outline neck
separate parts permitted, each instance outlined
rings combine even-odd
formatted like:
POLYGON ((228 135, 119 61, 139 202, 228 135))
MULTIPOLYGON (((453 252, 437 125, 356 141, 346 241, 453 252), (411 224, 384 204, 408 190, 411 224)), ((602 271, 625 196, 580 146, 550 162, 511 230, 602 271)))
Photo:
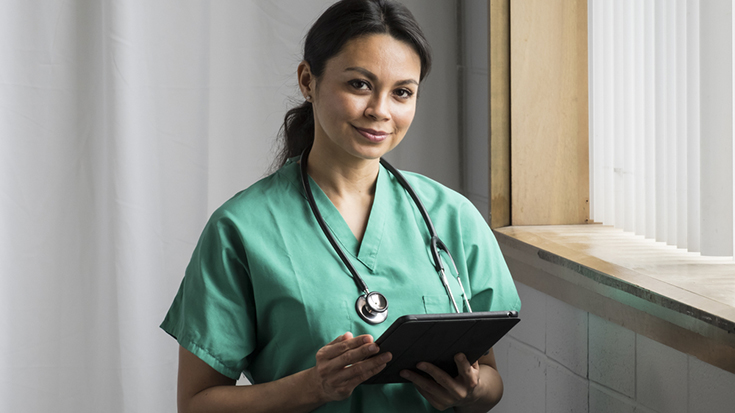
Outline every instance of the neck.
POLYGON ((366 229, 375 194, 377 178, 379 171, 379 160, 349 159, 331 154, 326 150, 315 143, 308 157, 307 172, 327 196, 340 213, 358 241, 361 242, 366 229))
POLYGON ((379 159, 372 160, 358 159, 346 159, 342 157, 331 155, 328 150, 315 144, 312 148, 308 158, 308 173, 312 178, 333 202, 338 198, 360 196, 373 196, 379 170, 379 159))

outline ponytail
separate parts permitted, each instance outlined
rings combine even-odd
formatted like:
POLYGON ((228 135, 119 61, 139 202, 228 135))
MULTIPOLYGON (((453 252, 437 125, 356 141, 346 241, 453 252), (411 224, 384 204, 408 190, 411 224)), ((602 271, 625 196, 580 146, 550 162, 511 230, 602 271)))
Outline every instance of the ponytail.
POLYGON ((300 155, 304 149, 312 144, 314 139, 314 119, 312 103, 305 100, 304 103, 291 109, 286 113, 281 130, 281 134, 283 137, 283 147, 280 151, 276 160, 278 167, 283 166, 289 158, 300 155))

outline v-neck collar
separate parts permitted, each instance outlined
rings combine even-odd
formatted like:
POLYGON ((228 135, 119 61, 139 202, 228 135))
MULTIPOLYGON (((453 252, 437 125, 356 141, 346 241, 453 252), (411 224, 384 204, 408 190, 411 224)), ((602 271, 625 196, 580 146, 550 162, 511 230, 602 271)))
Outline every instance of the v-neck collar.
POLYGON ((390 181, 387 176, 388 172, 381 164, 376 184, 375 195, 369 216, 367 225, 362 242, 358 241, 342 216, 331 201, 310 176, 310 180, 312 192, 318 207, 327 225, 346 253, 359 261, 369 269, 374 272, 376 265, 380 246, 384 233, 386 221, 390 206, 395 201, 390 198, 390 181))

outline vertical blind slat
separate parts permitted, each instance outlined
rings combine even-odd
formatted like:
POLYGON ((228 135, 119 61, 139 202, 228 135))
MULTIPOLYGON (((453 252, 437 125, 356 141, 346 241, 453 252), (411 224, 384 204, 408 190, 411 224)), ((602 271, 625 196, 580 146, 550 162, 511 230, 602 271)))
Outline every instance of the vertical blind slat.
POLYGON ((699 0, 688 0, 687 5, 687 93, 688 100, 687 119, 687 190, 688 194, 687 201, 687 250, 694 252, 700 252, 700 213, 699 198, 700 188, 699 184, 700 176, 700 152, 699 148, 700 144, 700 86, 699 81, 700 77, 699 30, 699 0))
POLYGON ((731 16, 732 6, 729 0, 708 0, 700 3, 701 103, 701 144, 700 148, 701 164, 701 252, 705 255, 732 255, 732 229, 733 220, 732 207, 732 51, 731 16))
POLYGON ((625 136, 627 132, 625 126, 626 113, 625 86, 625 26, 624 1, 615 1, 613 15, 614 21, 613 25, 614 29, 613 41, 614 47, 614 66, 613 83, 619 87, 614 87, 614 104, 613 108, 615 127, 615 136, 612 143, 612 156, 614 189, 613 205, 615 225, 625 229, 625 201, 624 178, 625 136))
POLYGON ((656 120, 655 143, 656 169, 654 190, 656 195, 655 218, 656 240, 664 242, 667 238, 667 216, 665 187, 666 169, 667 161, 666 156, 667 116, 667 78, 666 65, 667 61, 666 34, 667 23, 665 17, 665 9, 667 2, 663 0, 657 0, 655 10, 655 79, 656 109, 655 116, 656 120))
MULTIPOLYGON (((623 81, 625 98, 624 115, 624 133, 622 159, 622 177, 624 189, 623 215, 623 229, 630 232, 635 232, 635 212, 636 206, 634 173, 635 161, 634 132, 635 113, 639 102, 635 98, 635 84, 634 80, 635 64, 635 51, 634 30, 624 30, 623 38, 624 42, 624 77, 623 81)), ((624 12, 622 19, 630 24, 634 21, 633 0, 626 0, 623 4, 624 12)))
POLYGON ((687 186, 687 154, 686 150, 687 110, 688 97, 687 92, 687 67, 686 63, 688 58, 686 43, 687 28, 686 23, 686 0, 676 0, 676 6, 674 36, 676 43, 675 47, 676 53, 675 61, 676 71, 676 84, 677 96, 674 103, 676 107, 675 120, 676 140, 672 160, 672 175, 675 179, 672 186, 675 194, 675 200, 676 212, 673 218, 675 225, 675 245, 680 248, 687 248, 687 186))
MULTIPOLYGON (((615 127, 614 117, 606 116, 604 124, 603 138, 601 155, 602 159, 603 181, 603 187, 604 197, 602 201, 603 209, 601 218, 602 222, 611 222, 613 226, 615 221, 613 197, 614 198, 615 193, 613 169, 613 138, 616 132, 615 127)), ((603 80, 605 107, 608 108, 608 115, 615 104, 614 96, 613 73, 614 62, 613 55, 613 35, 612 31, 614 27, 613 20, 613 6, 612 2, 604 2, 605 9, 604 14, 604 47, 603 80)))
POLYGON ((645 236, 652 239, 656 238, 656 193, 653 188, 655 187, 656 158, 655 143, 657 118, 656 117, 656 84, 655 77, 656 71, 655 56, 655 35, 656 31, 655 6, 655 0, 646 0, 644 4, 644 60, 644 70, 646 113, 646 126, 644 140, 646 145, 645 154, 645 159, 646 213, 646 221, 645 236))

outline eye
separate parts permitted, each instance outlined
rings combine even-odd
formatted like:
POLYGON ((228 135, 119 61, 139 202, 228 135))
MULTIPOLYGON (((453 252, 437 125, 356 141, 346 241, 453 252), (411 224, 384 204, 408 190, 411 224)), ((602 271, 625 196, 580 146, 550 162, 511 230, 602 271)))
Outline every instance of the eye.
POLYGON ((414 93, 412 90, 403 88, 395 91, 396 96, 403 99, 408 99, 412 97, 414 93))
POLYGON ((353 80, 350 80, 348 83, 354 88, 358 90, 370 90, 371 88, 369 83, 363 80, 357 79, 353 80))

